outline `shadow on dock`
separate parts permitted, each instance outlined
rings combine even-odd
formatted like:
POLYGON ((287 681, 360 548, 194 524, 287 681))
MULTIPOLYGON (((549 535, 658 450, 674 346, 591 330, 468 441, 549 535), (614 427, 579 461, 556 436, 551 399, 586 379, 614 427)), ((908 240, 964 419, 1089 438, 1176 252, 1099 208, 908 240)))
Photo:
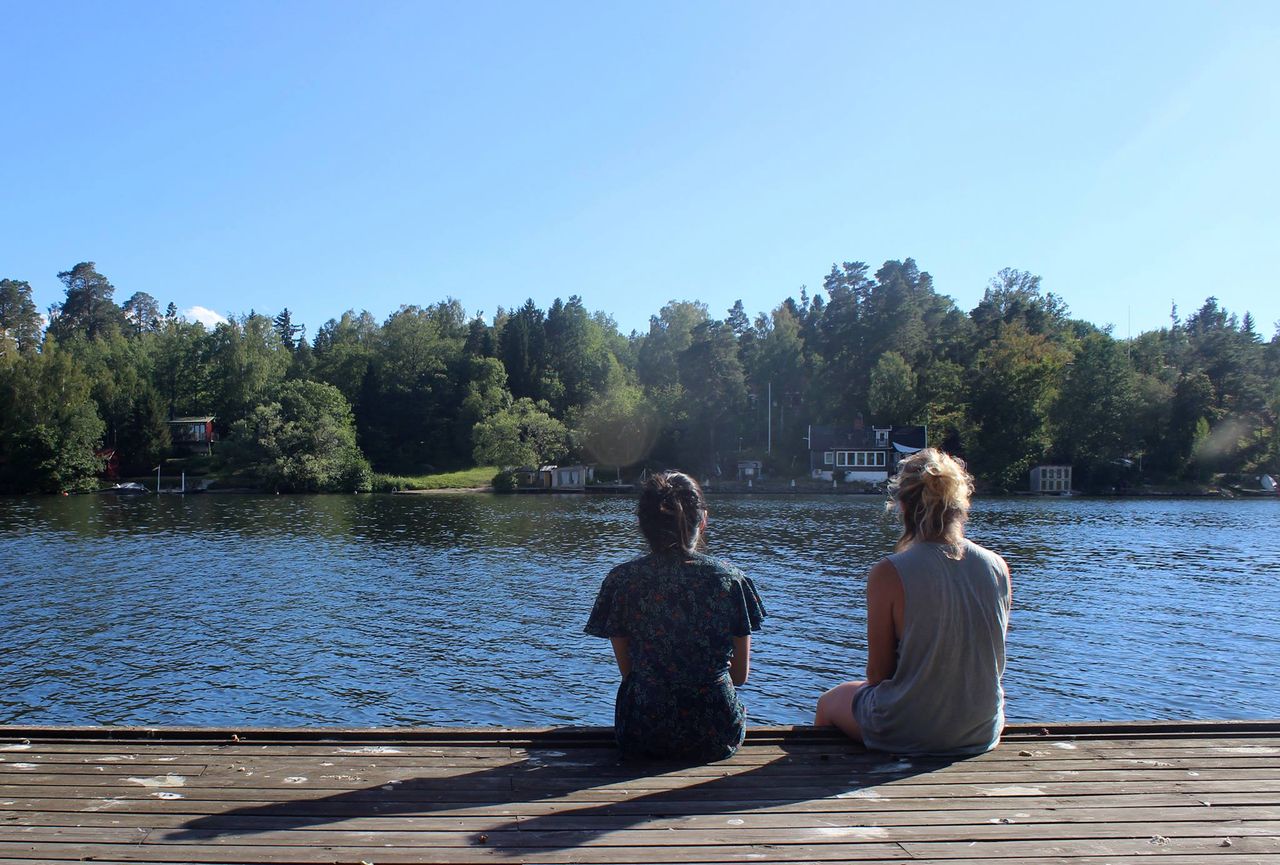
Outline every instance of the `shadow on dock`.
POLYGON ((524 855, 530 847, 545 851, 578 847, 603 835, 676 814, 725 814, 829 798, 878 799, 874 787, 936 771, 957 761, 944 758, 901 759, 868 751, 846 740, 824 738, 822 745, 792 743, 783 738, 770 744, 778 755, 759 765, 745 766, 734 758, 712 764, 671 761, 622 761, 614 749, 603 747, 530 747, 526 756, 495 767, 448 777, 412 777, 312 799, 296 799, 243 807, 193 819, 165 837, 166 842, 201 843, 227 836, 304 829, 352 819, 442 815, 446 812, 502 808, 504 821, 470 835, 470 843, 500 854, 510 847, 510 856, 524 855), (633 791, 627 786, 641 780, 660 782, 669 777, 671 784, 667 789, 633 791), (521 808, 533 803, 561 802, 564 807, 521 808), (595 794, 600 803, 583 803, 595 794))

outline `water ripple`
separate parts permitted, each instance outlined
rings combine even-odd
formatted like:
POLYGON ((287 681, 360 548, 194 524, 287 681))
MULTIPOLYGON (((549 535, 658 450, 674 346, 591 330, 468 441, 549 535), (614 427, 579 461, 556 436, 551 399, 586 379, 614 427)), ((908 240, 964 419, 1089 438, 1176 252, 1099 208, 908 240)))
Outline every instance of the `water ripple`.
MULTIPOLYGON (((609 645, 580 633, 596 589, 608 567, 642 551, 630 499, 606 497, 377 496, 288 497, 188 497, 0 499, 0 644, 6 673, 0 723, 339 725, 610 723, 616 676, 609 645)), ((1016 499, 978 502, 969 534, 1007 556, 1014 573, 1015 600, 1006 683, 1011 721, 1280 717, 1280 692, 1271 669, 1280 653, 1280 507, 1273 501, 1016 499)), ((754 723, 806 723, 817 695, 832 683, 858 676, 865 661, 864 572, 891 547, 896 534, 877 499, 765 497, 712 499, 711 548, 754 576, 770 613, 764 631, 755 637, 752 682, 742 690, 754 723)))

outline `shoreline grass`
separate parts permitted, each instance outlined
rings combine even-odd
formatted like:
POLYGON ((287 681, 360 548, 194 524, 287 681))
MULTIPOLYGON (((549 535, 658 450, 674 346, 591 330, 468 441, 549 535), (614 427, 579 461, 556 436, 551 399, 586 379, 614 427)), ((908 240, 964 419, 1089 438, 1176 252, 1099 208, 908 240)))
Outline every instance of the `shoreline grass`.
POLYGON ((491 486, 498 469, 491 466, 483 466, 459 471, 413 476, 405 476, 374 473, 372 487, 372 492, 388 492, 479 488, 491 486))

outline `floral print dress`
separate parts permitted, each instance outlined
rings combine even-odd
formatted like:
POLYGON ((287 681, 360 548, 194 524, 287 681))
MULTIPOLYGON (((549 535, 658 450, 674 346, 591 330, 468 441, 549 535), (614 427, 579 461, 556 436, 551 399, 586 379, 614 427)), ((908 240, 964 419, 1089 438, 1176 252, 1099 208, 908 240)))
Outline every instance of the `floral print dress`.
POLYGON ((734 637, 743 637, 760 628, 765 611, 753 582, 734 566, 701 553, 647 555, 615 567, 604 579, 584 632, 598 637, 627 637, 632 670, 619 686, 615 706, 615 735, 624 756, 709 760, 723 759, 733 754, 745 736, 745 710, 730 679, 729 667, 734 637))

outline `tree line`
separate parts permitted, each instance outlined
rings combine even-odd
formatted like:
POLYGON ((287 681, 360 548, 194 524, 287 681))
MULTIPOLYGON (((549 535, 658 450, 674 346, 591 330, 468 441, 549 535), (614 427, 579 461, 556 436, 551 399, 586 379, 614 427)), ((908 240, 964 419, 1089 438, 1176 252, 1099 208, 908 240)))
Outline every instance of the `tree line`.
POLYGON ((1079 489, 1096 490, 1141 483, 1205 482, 1218 474, 1280 471, 1280 327, 1267 341, 1247 311, 1241 319, 1211 298, 1184 319, 1174 307, 1168 326, 1125 339, 1071 316, 1066 303, 1027 271, 1001 270, 974 309, 961 311, 910 258, 872 269, 860 261, 834 265, 813 294, 806 289, 751 318, 740 300, 718 317, 700 301, 670 301, 651 317, 647 331, 623 334, 606 313, 588 311, 576 295, 543 310, 530 300, 485 319, 450 299, 402 307, 382 321, 350 309, 308 335, 287 308, 272 316, 251 311, 208 329, 140 291, 117 303, 113 284, 88 261, 59 274, 66 297, 42 317, 24 280, 0 279, 0 490, 57 492, 97 487, 105 447, 114 450, 127 472, 149 472, 170 450, 168 419, 179 416, 216 415, 222 465, 276 491, 368 490, 376 472, 407 476, 475 465, 515 466, 580 459, 628 471, 644 465, 682 466, 703 476, 729 473, 741 456, 763 457, 773 477, 801 477, 808 471, 806 432, 810 424, 927 425, 930 443, 962 456, 987 490, 1025 489, 1028 468, 1039 462, 1070 463, 1079 489))

